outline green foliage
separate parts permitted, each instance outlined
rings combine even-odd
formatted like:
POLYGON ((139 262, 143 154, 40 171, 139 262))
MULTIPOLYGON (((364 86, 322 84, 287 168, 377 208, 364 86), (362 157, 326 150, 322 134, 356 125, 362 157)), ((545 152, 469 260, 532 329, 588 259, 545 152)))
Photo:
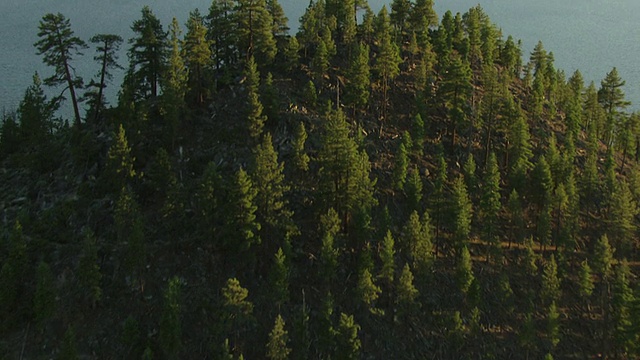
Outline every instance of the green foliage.
POLYGON ((276 318, 274 326, 272 330, 269 334, 269 340, 267 344, 267 350, 266 354, 267 358, 275 360, 286 360, 291 352, 291 349, 287 347, 288 339, 288 332, 284 329, 285 323, 280 314, 276 318))
POLYGON ((179 352, 182 346, 182 335, 181 308, 180 289, 182 284, 178 277, 174 277, 169 280, 167 288, 164 294, 164 304, 161 322, 160 323, 160 342, 166 358, 174 359, 179 357, 179 352))
POLYGON ((41 260, 37 267, 36 274, 36 287, 34 296, 33 311, 34 317, 37 324, 40 329, 44 329, 47 320, 49 320, 54 314, 56 306, 56 294, 54 286, 54 278, 51 269, 47 263, 41 260))
POLYGON ((261 243, 259 232, 262 226, 257 220, 256 214, 257 208, 255 201, 257 194, 257 190, 253 184, 252 180, 244 169, 241 169, 236 172, 233 183, 229 191, 230 199, 227 228, 229 232, 226 238, 226 246, 237 254, 246 252, 256 245, 261 243))
POLYGON ((161 22, 153 13, 149 6, 144 6, 141 11, 141 19, 135 20, 131 28, 136 36, 128 41, 131 45, 128 53, 130 64, 130 69, 136 88, 136 92, 140 98, 136 100, 152 99, 158 97, 158 90, 162 76, 166 68, 167 48, 167 34, 163 29, 161 22))
POLYGON ((557 272, 557 265, 553 254, 545 264, 542 277, 542 285, 541 296, 545 303, 551 303, 559 301, 561 294, 560 280, 559 280, 557 272))
POLYGON ((391 231, 387 231, 387 233, 383 240, 381 249, 380 254, 380 258, 382 263, 382 267, 379 276, 388 286, 393 283, 395 268, 395 259, 394 261, 395 251, 394 246, 395 242, 391 233, 391 231))
POLYGON ((412 167, 409 171, 404 188, 405 195, 406 195, 410 211, 411 210, 420 210, 422 206, 421 205, 421 201, 423 197, 423 183, 419 171, 416 167, 412 167))
POLYGON ((74 56, 81 55, 81 51, 87 48, 86 42, 75 36, 71 28, 69 19, 60 13, 55 14, 49 13, 40 20, 38 36, 40 38, 34 45, 38 51, 38 55, 43 55, 43 61, 46 65, 55 67, 55 73, 50 77, 44 80, 45 85, 54 86, 66 85, 65 92, 68 88, 70 94, 74 112, 75 119, 74 123, 79 129, 81 122, 78 101, 76 94, 76 89, 82 87, 82 79, 76 76, 73 68, 71 62, 74 56))
POLYGON ((79 357, 77 349, 75 332, 72 326, 68 326, 61 343, 60 348, 57 359, 60 360, 79 360, 79 357))
POLYGON ((406 178, 409 160, 408 157, 408 152, 404 144, 405 143, 400 143, 397 151, 394 163, 393 176, 393 187, 401 192, 404 188, 404 185, 406 178))
POLYGON ((375 301, 380 297, 381 289, 375 283, 370 270, 366 268, 360 272, 358 279, 357 288, 356 290, 360 301, 369 309, 373 312, 375 308, 375 301))
POLYGON ((287 303, 289 298, 289 266, 282 248, 279 248, 275 255, 273 263, 269 273, 269 280, 271 295, 274 304, 279 308, 287 303))
POLYGON ((263 113, 263 106, 259 98, 259 93, 260 73, 258 72, 257 65, 253 57, 248 59, 244 74, 246 78, 247 88, 247 104, 246 127, 253 141, 257 142, 262 134, 264 125, 267 120, 266 116, 263 113))
POLYGON ((414 277, 408 264, 405 264, 400 274, 396 288, 396 301, 399 313, 406 315, 408 315, 417 307, 416 300, 419 294, 419 293, 414 284, 414 277))
POLYGON ((268 8, 266 0, 237 0, 234 19, 238 28, 238 46, 241 56, 246 56, 247 59, 251 57, 256 57, 261 65, 270 64, 274 59, 277 53, 277 46, 273 31, 274 27, 274 21, 268 8))
POLYGON ((303 122, 299 122, 296 127, 293 140, 292 139, 293 155, 293 163, 295 167, 298 171, 304 172, 308 171, 310 158, 309 157, 305 150, 305 144, 308 137, 305 127, 303 122))
POLYGON ((462 175, 455 180, 453 187, 452 202, 453 224, 453 234, 454 248, 458 251, 469 244, 470 238, 472 216, 473 212, 472 208, 472 204, 468 194, 462 175))
POLYGON ((359 43, 353 45, 353 49, 351 51, 351 59, 350 64, 346 71, 346 76, 349 80, 345 86, 345 102, 354 108, 354 114, 356 109, 361 109, 368 104, 370 95, 370 64, 369 66, 370 48, 365 44, 359 43))
POLYGON ((361 342, 358 336, 358 331, 360 330, 360 326, 356 324, 352 315, 341 313, 338 327, 336 331, 337 347, 336 359, 343 360, 355 360, 360 358, 361 346, 361 342))
POLYGON ((469 292, 471 285, 475 278, 473 272, 471 257, 468 249, 466 246, 461 249, 459 257, 457 261, 456 270, 456 278, 459 288, 463 294, 467 294, 469 292))
POLYGON ((136 176, 136 172, 134 168, 135 157, 132 156, 130 147, 126 136, 124 127, 120 124, 113 143, 109 149, 105 173, 103 176, 105 182, 109 190, 113 192, 116 192, 131 183, 136 176))
POLYGON ((579 293, 582 298, 588 300, 591 296, 595 287, 592 276, 592 272, 587 260, 584 260, 581 264, 578 283, 579 287, 579 293))
POLYGON ((552 348, 556 348, 560 340, 560 331, 559 314, 554 300, 548 308, 547 319, 547 338, 552 348))
POLYGON ((611 275, 612 268, 613 262, 613 255, 614 251, 611 247, 609 243, 608 237, 606 234, 601 236, 594 246, 594 252, 593 257, 591 261, 594 267, 596 274, 600 275, 603 280, 608 280, 611 275))

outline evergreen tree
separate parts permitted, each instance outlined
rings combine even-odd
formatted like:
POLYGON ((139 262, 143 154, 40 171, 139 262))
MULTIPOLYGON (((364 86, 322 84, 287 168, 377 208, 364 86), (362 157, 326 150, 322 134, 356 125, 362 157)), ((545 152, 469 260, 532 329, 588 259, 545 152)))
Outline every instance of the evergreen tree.
POLYGON ((382 105, 381 103, 382 112, 380 118, 382 122, 380 125, 380 135, 382 135, 384 122, 387 121, 388 95, 390 84, 400 72, 399 65, 402 61, 400 57, 398 47, 392 39, 391 25, 386 6, 383 6, 376 19, 377 27, 375 34, 375 41, 378 45, 378 53, 372 69, 376 73, 382 88, 382 105))
POLYGON ((169 42, 170 52, 169 50, 167 68, 163 80, 163 100, 162 105, 167 127, 166 131, 164 132, 166 140, 170 141, 171 147, 174 147, 177 133, 180 127, 180 121, 186 108, 185 99, 188 87, 189 79, 189 71, 186 66, 183 57, 183 43, 180 39, 181 31, 177 20, 174 17, 169 28, 170 37, 169 42))
POLYGON ((253 314, 254 305, 247 299, 248 295, 248 290, 242 287, 236 278, 229 278, 222 290, 222 313, 224 328, 227 334, 232 335, 233 352, 236 354, 242 353, 242 342, 241 334, 245 333, 254 322, 253 314))
POLYGON ((525 223, 523 211, 523 207, 518 193, 514 188, 509 196, 507 203, 507 208, 509 216, 509 225, 511 229, 510 233, 509 242, 509 247, 511 247, 511 241, 515 241, 517 243, 521 243, 524 239, 524 233, 525 223))
POLYGON ((143 99, 155 99, 158 94, 158 89, 161 77, 165 70, 166 64, 167 34, 163 29, 159 19, 153 13, 149 6, 144 6, 141 11, 142 15, 140 19, 135 20, 131 28, 136 37, 129 39, 130 48, 128 54, 130 62, 130 71, 134 78, 137 85, 137 91, 143 99))
POLYGON ((238 33, 236 23, 236 0, 213 0, 209 9, 209 13, 207 17, 207 37, 212 49, 212 55, 215 65, 216 71, 221 75, 223 74, 230 78, 229 69, 237 63, 238 53, 238 33))
POLYGON ((635 241, 637 228, 635 218, 639 211, 631 193, 628 185, 626 181, 621 181, 615 188, 612 198, 609 233, 620 254, 628 254, 637 247, 635 241))
MULTIPOLYGON (((55 98, 50 102, 44 93, 41 80, 36 72, 33 77, 33 84, 28 87, 21 101, 17 110, 17 115, 19 115, 19 136, 23 143, 16 146, 25 147, 38 147, 50 140, 50 135, 54 129, 54 113, 57 107, 55 98)), ((3 130, 3 138, 5 138, 4 134, 9 130, 6 136, 12 131, 8 128, 3 130)), ((14 151, 17 149, 10 149, 14 151)))
POLYGON ((256 192, 255 205, 258 207, 256 213, 258 222, 263 226, 262 238, 270 242, 265 244, 272 249, 271 243, 283 238, 286 240, 295 232, 294 225, 291 219, 292 213, 288 208, 288 204, 284 197, 289 190, 284 180, 284 163, 278 163, 278 155, 273 147, 273 142, 270 132, 264 135, 262 142, 257 147, 254 152, 254 164, 252 173, 253 183, 255 186, 256 192))
POLYGON ((84 239, 83 250, 78 263, 78 279, 87 299, 90 301, 93 306, 101 300, 102 296, 102 289, 101 285, 102 277, 98 263, 98 251, 95 235, 88 230, 84 239))
POLYGON ((493 253, 498 255, 500 248, 500 240, 498 236, 499 217, 498 216, 502 205, 500 199, 500 174, 495 153, 491 153, 489 160, 486 166, 483 181, 481 201, 480 209, 481 215, 484 239, 489 243, 493 253))
POLYGON ((398 311, 401 316, 409 316, 417 306, 416 300, 419 294, 418 290, 414 287, 414 277, 408 264, 405 264, 402 271, 399 276, 396 288, 396 302, 398 307, 398 311))
POLYGON ((612 269, 613 259, 613 255, 614 251, 611 247, 607 236, 606 234, 601 236, 594 246, 594 252, 592 262, 596 274, 600 275, 602 279, 606 281, 610 278, 612 269))
POLYGON ((621 120, 621 112, 631 103, 625 100, 625 96, 622 88, 626 82, 622 80, 619 75, 616 68, 614 67, 601 82, 601 87, 598 91, 598 101, 602 106, 606 113, 606 120, 603 141, 609 146, 613 145, 615 131, 621 120))
POLYGON ((380 251, 380 259, 382 264, 379 276, 388 288, 389 290, 393 283, 395 271, 395 242, 390 230, 388 230, 385 237, 384 237, 380 251))
POLYGON ((250 57, 246 64, 244 76, 246 76, 247 90, 247 110, 246 125, 253 143, 257 143, 263 131, 263 128, 267 119, 263 112, 263 106, 259 98, 259 91, 260 75, 257 69, 256 63, 252 57, 250 57))
POLYGON ((313 78, 318 85, 322 88, 325 83, 325 79, 328 75, 329 68, 330 64, 330 56, 329 51, 325 42, 321 38, 317 47, 313 58, 311 64, 311 68, 313 72, 313 78))
POLYGON ((400 143, 397 151, 394 163, 393 176, 393 187, 401 192, 404 188, 404 184, 406 180, 407 171, 409 163, 408 152, 404 144, 405 143, 400 143))
POLYGON ((293 161, 292 161, 296 169, 301 172, 306 172, 309 167, 309 162, 310 160, 308 155, 305 151, 305 144, 308 137, 305 127, 303 122, 299 122, 296 127, 293 140, 292 141, 293 161))
MULTIPOLYGON (((256 245, 262 243, 259 234, 261 226, 256 217, 257 206, 255 204, 255 199, 257 195, 257 190, 246 171, 239 169, 235 175, 234 182, 231 186, 230 193, 230 198, 227 227, 228 232, 226 245, 235 254, 239 255, 243 253, 245 254, 256 245)), ((250 264, 254 259, 244 262, 250 264)))
POLYGON ((75 332, 72 326, 68 326, 61 343, 60 348, 57 359, 60 360, 79 360, 79 356, 78 354, 75 336, 75 332))
POLYGON ((40 261, 37 267, 36 274, 36 284, 33 307, 33 311, 36 323, 41 331, 44 329, 47 320, 48 320, 54 315, 56 302, 56 298, 53 275, 49 266, 46 262, 40 261))
POLYGON ((347 79, 345 86, 345 103, 353 108, 353 115, 355 119, 357 110, 361 110, 367 106, 370 94, 370 68, 369 64, 370 52, 370 48, 364 43, 355 44, 351 53, 351 60, 345 74, 347 79))
POLYGON ((560 280, 558 278, 558 274, 557 265, 555 259, 552 254, 549 261, 545 263, 542 278, 542 282, 541 297, 545 303, 552 303, 556 302, 560 300, 561 292, 560 280))
POLYGON ((180 317, 181 317, 180 292, 181 282, 178 277, 174 277, 169 280, 167 289, 164 294, 164 304, 160 328, 160 342, 166 358, 178 358, 180 350, 182 346, 182 329, 180 317))
POLYGON ((279 310, 289 301, 289 266, 282 248, 279 248, 275 255, 274 260, 269 273, 269 283, 272 302, 279 310))
POLYGON ((295 36, 291 36, 288 40, 286 46, 284 47, 283 54, 286 66, 285 68, 289 74, 291 74, 298 69, 299 65, 299 58, 300 44, 295 36))
POLYGON ((241 54, 247 59, 255 57, 261 66, 269 64, 273 61, 277 53, 277 47, 276 40, 273 33, 274 25, 274 20, 268 10, 266 0, 237 0, 237 5, 234 19, 238 28, 238 46, 241 54))
POLYGON ((210 67, 212 55, 210 40, 208 40, 207 29, 204 23, 204 19, 197 10, 190 12, 187 24, 187 32, 183 44, 183 52, 185 56, 184 62, 188 70, 188 85, 193 103, 197 105, 202 105, 208 96, 209 86, 209 78, 208 71, 210 67))
POLYGON ((613 297, 611 301, 611 312, 613 331, 613 340, 616 357, 620 354, 625 354, 634 345, 635 339, 630 331, 632 325, 630 313, 630 307, 635 300, 631 289, 629 285, 630 270, 627 262, 624 260, 616 267, 615 278, 613 285, 613 297))
POLYGON ((81 125, 81 119, 79 109, 79 102, 75 90, 82 87, 82 79, 76 76, 73 68, 71 64, 74 56, 82 55, 81 51, 87 48, 86 42, 75 36, 71 28, 70 21, 60 13, 55 14, 49 13, 40 20, 38 28, 39 29, 38 36, 40 38, 34 45, 38 51, 38 55, 43 55, 43 61, 46 65, 55 67, 55 71, 52 76, 44 80, 45 84, 51 86, 58 86, 62 84, 66 85, 64 91, 69 90, 74 112, 74 124, 79 129, 81 125))
POLYGON ((452 202, 453 224, 453 233, 454 249, 458 252, 469 243, 470 238, 472 215, 472 206, 462 175, 455 180, 453 187, 452 202))
POLYGON ((337 112, 329 114, 324 126, 321 142, 321 147, 318 152, 320 190, 327 207, 333 207, 343 219, 348 219, 348 214, 352 214, 357 210, 363 210, 370 209, 376 202, 372 195, 376 180, 370 178, 370 164, 366 152, 358 151, 356 143, 349 135, 349 128, 342 112, 338 110, 337 112))
POLYGON ((145 262, 145 237, 143 220, 139 204, 136 200, 133 192, 127 186, 121 189, 120 195, 115 205, 114 214, 114 219, 117 239, 121 250, 125 255, 124 257, 127 269, 130 275, 137 279, 140 283, 140 290, 142 290, 142 273, 145 262))
POLYGON ((110 191, 115 192, 130 184, 136 176, 136 172, 134 169, 134 165, 135 159, 132 155, 124 128, 121 123, 115 136, 114 142, 109 149, 107 157, 107 162, 104 177, 110 191))
POLYGON ((560 329, 559 314, 554 300, 548 308, 547 319, 547 339, 550 344, 552 349, 555 349, 560 341, 560 329))
POLYGON ((288 332, 284 329, 285 323, 280 314, 276 318, 274 326, 272 330, 269 334, 269 340, 267 344, 267 348, 266 357, 270 359, 277 360, 283 360, 288 359, 291 349, 287 347, 288 339, 288 332))
POLYGON ((338 261, 339 251, 336 247, 335 240, 340 230, 340 219, 337 212, 331 208, 327 213, 321 217, 321 245, 319 257, 320 267, 320 276, 326 288, 330 288, 335 279, 338 266, 338 261))
POLYGON ((468 249, 465 245, 461 250, 457 261, 456 270, 456 277, 458 284, 459 288, 462 293, 466 295, 469 291, 473 282, 474 282, 475 278, 473 274, 472 263, 470 254, 468 249))
POLYGON ((360 330, 360 326, 356 324, 352 315, 341 313, 336 335, 337 342, 336 359, 341 360, 355 360, 360 358, 361 346, 361 342, 358 336, 358 331, 360 330))
POLYGON ((365 269, 360 271, 356 290, 359 298, 362 303, 372 312, 374 312, 376 300, 379 298, 381 291, 380 287, 376 285, 369 269, 365 268, 365 269))
POLYGON ((422 179, 418 170, 415 166, 409 170, 408 177, 405 184, 404 189, 405 194, 409 205, 409 209, 417 211, 421 209, 421 202, 423 195, 423 184, 422 179))
POLYGON ((93 98, 89 100, 94 112, 94 116, 92 120, 97 124, 101 114, 105 107, 106 103, 104 96, 104 90, 107 86, 107 82, 113 80, 112 70, 124 69, 118 62, 118 53, 123 40, 120 36, 112 34, 99 34, 91 37, 90 42, 97 45, 94 60, 100 64, 100 71, 98 74, 98 82, 93 80, 86 86, 89 88, 95 88, 85 93, 85 97, 93 98))

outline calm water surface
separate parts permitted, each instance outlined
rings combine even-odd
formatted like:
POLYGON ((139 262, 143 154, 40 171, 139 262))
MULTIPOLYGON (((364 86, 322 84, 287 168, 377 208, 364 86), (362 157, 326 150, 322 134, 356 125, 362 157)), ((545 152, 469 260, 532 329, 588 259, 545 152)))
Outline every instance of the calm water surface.
MULTIPOLYGON (((640 57, 640 25, 635 17, 640 13, 640 0, 436 0, 435 8, 440 17, 447 10, 454 12, 464 12, 473 6, 480 4, 493 21, 501 27, 505 36, 510 35, 522 40, 525 61, 538 40, 542 40, 546 50, 554 52, 557 68, 565 70, 567 76, 579 68, 587 81, 595 81, 598 86, 601 79, 615 66, 627 83, 624 90, 634 109, 640 109, 640 67, 635 64, 640 57)), ((210 2, 201 0, 109 0, 0 0, 0 12, 6 16, 0 23, 0 89, 0 110, 11 110, 17 106, 35 70, 45 77, 51 74, 51 69, 44 67, 32 44, 37 40, 37 25, 42 16, 50 12, 60 12, 70 19, 75 34, 86 41, 93 35, 99 33, 116 33, 127 39, 131 37, 130 24, 139 17, 142 5, 149 5, 166 27, 174 16, 183 24, 190 11, 198 7, 203 14, 207 12, 210 2)), ((308 0, 279 0, 290 20, 290 26, 295 33, 298 25, 297 21, 308 5, 308 0)), ((97 71, 97 67, 93 62, 93 49, 87 49, 84 57, 75 62, 78 73, 88 81, 97 71)), ((114 101, 121 74, 107 93, 109 100, 114 101)), ((370 7, 376 12, 385 4, 385 0, 369 0, 370 7)), ((124 66, 127 62, 124 50, 119 62, 124 66)))

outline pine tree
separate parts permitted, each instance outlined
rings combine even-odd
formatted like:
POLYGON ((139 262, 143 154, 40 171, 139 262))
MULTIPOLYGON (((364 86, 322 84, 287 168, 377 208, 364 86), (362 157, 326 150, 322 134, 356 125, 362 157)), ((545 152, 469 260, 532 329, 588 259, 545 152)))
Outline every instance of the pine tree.
POLYGON ((419 293, 414 284, 414 276, 408 264, 405 264, 399 276, 397 285, 396 286, 396 303, 398 307, 399 316, 404 317, 409 316, 415 310, 418 305, 416 302, 419 293))
POLYGON ((541 297, 545 303, 552 303, 556 302, 560 300, 561 292, 560 280, 559 280, 557 271, 557 265, 555 259, 552 254, 549 261, 545 263, 542 278, 542 282, 541 297))
POLYGON ((256 63, 252 56, 250 57, 246 64, 244 75, 246 76, 247 88, 247 110, 246 125, 253 143, 257 143, 263 131, 263 128, 267 120, 266 116, 263 113, 263 106, 259 98, 259 90, 260 74, 258 71, 256 63))
MULTIPOLYGON (((236 172, 233 183, 230 190, 230 207, 227 214, 229 217, 227 224, 227 239, 226 244, 235 254, 239 255, 248 251, 256 245, 261 243, 259 232, 262 226, 257 220, 256 214, 257 208, 255 201, 257 194, 257 190, 246 171, 241 169, 236 172)), ((248 259, 247 264, 253 261, 248 259)))
POLYGON ((277 360, 283 360, 288 359, 291 349, 287 347, 288 339, 288 332, 284 329, 285 323, 280 314, 276 318, 274 326, 272 330, 269 334, 269 340, 267 344, 267 348, 266 357, 270 359, 277 360))
POLYGON ((380 287, 376 285, 369 269, 365 268, 365 269, 360 271, 358 278, 358 281, 356 289, 359 299, 372 313, 375 309, 375 301, 379 298, 381 291, 380 287))
POLYGON ((482 192, 480 204, 481 221, 483 229, 483 238, 489 243, 492 253, 499 254, 500 250, 500 240, 498 236, 499 216, 500 209, 502 208, 500 192, 500 174, 495 153, 492 152, 489 157, 489 160, 486 166, 483 181, 482 192))
POLYGON ((329 51, 325 42, 321 39, 317 47, 313 58, 311 64, 311 68, 313 72, 313 78, 316 83, 322 88, 325 83, 325 78, 328 74, 330 63, 330 56, 329 51))
POLYGON ((457 261, 456 270, 456 277, 458 284, 459 288, 463 294, 467 295, 475 278, 473 274, 472 263, 470 254, 468 248, 465 246, 461 248, 460 254, 457 261))
POLYGON ((107 157, 107 162, 104 177, 110 191, 112 192, 116 192, 131 183, 136 176, 136 172, 134 168, 135 157, 132 156, 125 132, 124 127, 120 124, 113 143, 109 149, 107 157))
POLYGON ((631 274, 627 261, 623 260, 616 268, 615 275, 615 279, 613 285, 613 297, 611 301, 611 315, 612 319, 614 347, 616 355, 625 353, 633 346, 636 339, 631 336, 630 329, 632 325, 630 312, 630 308, 634 300, 633 292, 629 286, 629 278, 631 274))
POLYGON ((247 59, 255 57, 261 66, 269 64, 273 61, 277 53, 277 44, 273 34, 274 20, 268 10, 266 0, 238 0, 234 19, 238 28, 238 47, 242 56, 247 59))
POLYGON ((124 68, 118 64, 118 53, 123 40, 119 35, 109 34, 99 34, 91 37, 90 42, 97 45, 94 60, 100 64, 100 71, 98 75, 99 80, 97 82, 93 80, 87 85, 87 88, 95 88, 86 92, 84 96, 90 98, 89 103, 93 109, 94 115, 92 120, 96 124, 98 123, 100 116, 106 105, 106 101, 104 97, 104 90, 107 86, 107 82, 113 80, 112 70, 120 70, 124 68))
POLYGON ((248 295, 248 290, 242 287, 236 278, 229 278, 222 290, 222 312, 224 328, 226 333, 233 336, 232 341, 234 353, 238 354, 242 352, 242 341, 241 334, 247 331, 250 326, 254 323, 253 314, 254 305, 247 299, 248 295))
POLYGON ((292 161, 296 169, 301 172, 306 172, 309 168, 309 162, 310 160, 308 155, 305 151, 305 144, 308 136, 303 122, 299 122, 296 127, 293 140, 292 141, 293 161, 292 161))
POLYGON ((255 184, 256 193, 255 204, 258 207, 256 213, 258 222, 262 225, 263 231, 261 237, 266 241, 270 241, 266 245, 272 249, 275 248, 271 244, 281 239, 288 239, 296 230, 291 218, 293 214, 289 209, 285 196, 289 189, 284 180, 284 163, 278 163, 278 155, 273 146, 273 141, 270 133, 266 133, 263 138, 261 143, 257 146, 254 152, 254 163, 252 173, 253 184, 255 184))
POLYGON ((88 299, 93 306, 97 303, 101 301, 102 295, 102 289, 101 285, 102 275, 98 262, 98 250, 95 237, 93 233, 88 230, 84 239, 83 250, 78 265, 78 279, 87 299, 88 299))
POLYGON ((386 6, 383 6, 376 19, 377 27, 375 34, 375 41, 378 45, 378 53, 372 69, 376 73, 382 88, 382 107, 380 130, 380 137, 383 132, 383 124, 387 121, 388 95, 390 84, 399 73, 399 65, 402 61, 400 57, 398 47, 392 39, 391 25, 386 6))
POLYGON ((336 247, 335 240, 340 230, 340 226, 341 222, 337 212, 331 208, 327 213, 321 217, 321 233, 322 235, 320 252, 319 256, 320 268, 319 272, 322 280, 326 288, 329 288, 335 279, 338 266, 338 260, 339 252, 336 247))
POLYGON ((404 143, 400 143, 398 148, 394 162, 393 177, 393 187, 401 192, 404 188, 404 184, 406 180, 407 171, 409 163, 408 155, 408 151, 405 147, 404 143))
POLYGON ((592 272, 587 260, 584 260, 581 264, 578 281, 580 298, 582 299, 582 302, 586 303, 587 307, 587 311, 590 311, 589 306, 590 302, 589 300, 593 293, 595 287, 592 276, 592 272))
POLYGON ((226 81, 230 81, 229 70, 237 63, 238 55, 238 33, 236 23, 236 0, 213 0, 209 9, 209 13, 207 17, 207 37, 211 45, 212 55, 215 65, 216 70, 219 74, 223 74, 227 77, 226 81))
POLYGON ((626 82, 622 80, 619 75, 616 68, 614 67, 601 82, 601 87, 598 91, 598 101, 602 106, 606 113, 606 120, 603 139, 607 146, 612 146, 614 139, 614 135, 621 120, 621 112, 631 103, 625 100, 625 96, 622 88, 626 82))
POLYGON ((62 340, 62 344, 60 346, 60 350, 57 359, 60 360, 79 360, 79 356, 78 354, 75 336, 75 332, 72 326, 68 326, 66 331, 62 340))
POLYGON ((524 231, 525 225, 524 220, 523 207, 518 193, 514 188, 511 193, 507 202, 507 208, 509 216, 509 225, 511 229, 509 240, 509 249, 511 246, 511 241, 515 241, 517 243, 521 243, 524 239, 524 231))
POLYGON ((142 14, 141 18, 135 21, 131 28, 136 36, 129 40, 130 48, 128 52, 130 64, 130 71, 134 78, 137 85, 137 91, 143 99, 156 99, 161 77, 165 70, 166 64, 167 34, 163 29, 159 19, 153 13, 149 6, 142 7, 142 14))
POLYGON ((70 21, 60 13, 55 14, 49 13, 40 20, 38 36, 40 38, 34 45, 38 51, 38 55, 43 55, 43 61, 46 65, 55 67, 55 73, 50 77, 44 80, 45 84, 51 86, 58 86, 62 84, 66 85, 64 91, 69 90, 74 112, 74 124, 79 129, 81 125, 81 119, 79 109, 79 102, 76 93, 76 89, 82 87, 82 79, 76 76, 71 64, 74 56, 82 55, 81 51, 87 48, 86 42, 75 36, 71 28, 70 21))
POLYGON ((550 344, 552 349, 555 349, 560 341, 560 331, 559 314, 554 300, 548 308, 547 319, 547 339, 550 344))
MULTIPOLYGON (((37 72, 33 77, 33 83, 26 90, 17 110, 17 114, 19 117, 19 136, 22 144, 17 144, 16 148, 10 150, 14 151, 19 147, 37 147, 50 141, 50 135, 54 130, 54 113, 57 108, 56 99, 48 100, 42 87, 42 82, 37 72)), ((12 131, 9 129, 4 129, 3 134, 3 139, 6 130, 12 131)))
POLYGON ((286 66, 285 68, 289 74, 293 74, 295 70, 297 70, 299 66, 299 57, 300 45, 296 36, 291 36, 288 40, 286 46, 284 47, 283 54, 286 66))
POLYGON ((282 248, 279 248, 275 255, 274 260, 269 273, 269 283, 272 302, 279 310, 289 301, 289 266, 282 248))
POLYGON ((453 187, 452 201, 453 223, 453 233, 454 249, 458 252, 469 243, 470 238, 472 215, 472 205, 462 175, 455 180, 453 187))
POLYGON ((341 360, 355 360, 360 358, 361 346, 361 342, 358 336, 358 331, 360 330, 360 326, 356 324, 352 315, 341 313, 336 335, 337 342, 336 359, 341 360))
POLYGON ((353 115, 355 119, 357 111, 365 108, 368 104, 370 93, 370 68, 369 63, 370 53, 370 49, 365 43, 359 43, 354 45, 351 54, 351 60, 345 74, 347 79, 345 86, 345 103, 353 108, 353 115))
POLYGON ((395 259, 394 261, 395 253, 395 242, 390 230, 388 230, 383 240, 380 252, 380 257, 382 264, 379 276, 388 288, 389 289, 393 283, 395 271, 395 259))
POLYGON ((163 76, 163 92, 162 111, 164 115, 167 128, 164 132, 166 141, 173 147, 181 124, 180 123, 186 107, 185 99, 188 87, 189 77, 189 73, 183 58, 183 43, 180 39, 181 33, 180 26, 174 17, 168 31, 170 35, 169 44, 170 50, 168 56, 168 61, 166 70, 163 76))
POLYGON ((160 342, 166 358, 178 358, 182 343, 181 309, 180 291, 181 283, 179 277, 174 277, 169 280, 167 289, 164 294, 164 304, 160 328, 160 342))
POLYGON ((120 247, 125 254, 124 258, 129 275, 137 279, 140 283, 140 290, 142 290, 142 273, 145 262, 145 239, 143 219, 139 205, 134 194, 128 186, 121 189, 120 195, 115 205, 114 214, 114 219, 117 239, 120 247))
POLYGON ((609 279, 611 275, 613 260, 613 255, 614 251, 611 247, 609 243, 608 236, 604 233, 596 243, 594 247, 594 252, 593 257, 591 261, 593 265, 595 273, 601 276, 602 280, 605 281, 609 279))
POLYGON ((201 106, 208 97, 209 85, 209 77, 208 73, 211 63, 212 56, 211 45, 207 35, 207 28, 204 23, 204 19, 197 9, 190 13, 187 22, 187 32, 183 44, 183 52, 185 56, 184 62, 188 70, 188 85, 193 103, 201 106))
POLYGON ((628 185, 626 181, 621 181, 615 188, 612 198, 609 233, 613 242, 618 250, 620 254, 628 254, 637 246, 634 242, 637 228, 635 218, 639 211, 631 193, 628 185))
POLYGON ((413 210, 417 211, 421 209, 421 203, 423 196, 423 182, 417 167, 414 167, 409 170, 409 174, 404 187, 404 191, 409 205, 409 211, 413 210))
POLYGON ((36 272, 36 287, 34 296, 33 311, 36 323, 41 331, 44 329, 47 321, 54 315, 56 302, 55 296, 56 298, 53 275, 49 266, 46 262, 40 260, 36 272))

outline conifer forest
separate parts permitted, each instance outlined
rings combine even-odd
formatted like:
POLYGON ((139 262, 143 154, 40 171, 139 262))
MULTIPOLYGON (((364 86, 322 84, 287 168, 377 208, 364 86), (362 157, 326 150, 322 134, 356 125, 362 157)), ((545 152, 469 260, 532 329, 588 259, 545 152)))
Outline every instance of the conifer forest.
POLYGON ((554 55, 539 42, 531 53, 523 53, 521 42, 501 32, 479 5, 463 13, 435 14, 432 0, 394 0, 380 10, 370 8, 366 0, 312 0, 294 30, 277 0, 214 0, 191 12, 186 23, 163 23, 145 5, 131 26, 133 38, 101 33, 84 40, 74 34, 72 20, 59 13, 41 16, 34 49, 49 71, 34 75, 17 109, 3 113, 0 135, 0 359, 589 359, 632 359, 640 357, 640 119, 624 96, 625 83, 614 66, 599 83, 586 83, 579 70, 569 75, 554 66, 554 55), (91 79, 77 77, 73 67, 81 60, 94 63, 95 75, 91 79), (108 99, 104 89, 118 87, 117 98, 108 99), (115 84, 113 73, 124 69, 123 83, 115 84))

